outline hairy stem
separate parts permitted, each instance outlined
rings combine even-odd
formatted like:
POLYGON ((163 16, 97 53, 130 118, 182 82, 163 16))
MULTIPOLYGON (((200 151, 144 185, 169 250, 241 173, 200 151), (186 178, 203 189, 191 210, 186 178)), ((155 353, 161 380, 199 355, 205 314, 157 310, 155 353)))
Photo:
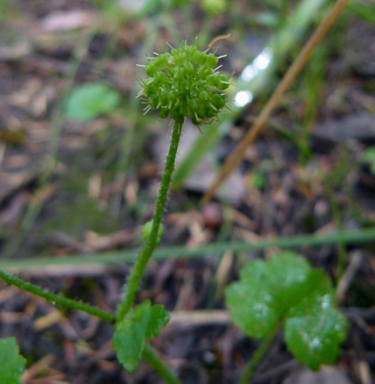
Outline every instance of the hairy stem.
POLYGON ((24 281, 14 276, 8 274, 0 270, 0 279, 9 284, 17 287, 23 290, 31 293, 41 297, 54 304, 58 304, 71 309, 79 310, 100 318, 113 324, 115 318, 114 314, 75 300, 69 299, 61 295, 50 292, 39 287, 35 285, 24 281))
POLYGON ((144 347, 142 358, 148 362, 160 375, 166 383, 171 384, 181 384, 180 380, 178 379, 161 359, 149 344, 146 343, 144 347))
POLYGON ((279 323, 269 334, 264 337, 261 343, 255 351, 251 359, 247 365, 240 380, 237 384, 248 384, 253 375, 255 369, 261 361, 275 338, 278 332, 279 328, 279 323))
POLYGON ((175 165, 175 160, 182 129, 183 119, 181 120, 176 120, 174 126, 168 156, 167 154, 166 164, 156 205, 155 215, 153 221, 151 232, 144 246, 142 246, 138 254, 137 259, 128 279, 128 283, 126 289, 125 296, 123 300, 119 305, 117 309, 116 316, 117 322, 120 322, 130 310, 135 298, 141 280, 146 268, 147 264, 151 257, 158 243, 158 235, 168 192, 170 186, 175 165))

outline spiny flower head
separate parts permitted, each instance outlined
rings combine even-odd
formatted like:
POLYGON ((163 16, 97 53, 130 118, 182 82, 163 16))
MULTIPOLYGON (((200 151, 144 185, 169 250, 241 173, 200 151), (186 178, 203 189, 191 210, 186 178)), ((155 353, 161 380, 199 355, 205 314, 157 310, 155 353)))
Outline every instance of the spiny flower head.
POLYGON ((218 113, 225 105, 225 96, 218 92, 227 89, 230 84, 230 76, 225 75, 216 68, 221 57, 214 56, 216 52, 208 53, 208 50, 201 52, 194 44, 190 46, 186 43, 177 48, 172 47, 171 52, 158 53, 155 58, 149 58, 145 68, 149 78, 143 81, 143 87, 142 93, 148 97, 145 101, 148 105, 145 109, 147 113, 151 109, 161 109, 159 114, 162 119, 170 115, 173 120, 183 120, 185 116, 189 116, 195 125, 207 124, 215 120, 218 113))

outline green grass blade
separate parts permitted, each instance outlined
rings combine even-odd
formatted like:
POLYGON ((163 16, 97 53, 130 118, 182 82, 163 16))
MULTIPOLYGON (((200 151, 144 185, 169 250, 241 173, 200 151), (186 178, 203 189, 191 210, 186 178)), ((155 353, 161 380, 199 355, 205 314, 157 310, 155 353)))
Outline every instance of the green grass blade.
MULTIPOLYGON (((227 250, 231 250, 237 252, 262 251, 269 248, 276 247, 287 249, 309 247, 319 247, 327 245, 338 245, 339 239, 346 244, 355 244, 370 243, 375 241, 375 228, 356 231, 344 231, 339 234, 336 232, 324 235, 299 235, 287 237, 280 237, 273 240, 263 240, 252 243, 248 243, 243 241, 227 242, 219 242, 198 247, 191 249, 184 246, 160 247, 154 251, 154 259, 160 261, 172 258, 200 258, 209 255, 214 255, 219 256, 227 250)), ((10 271, 29 271, 33 269, 39 269, 43 267, 62 266, 95 265, 95 264, 112 265, 134 262, 137 252, 135 249, 130 251, 125 251, 102 254, 92 254, 65 256, 56 258, 45 257, 22 260, 4 260, 0 261, 0 268, 10 271)))

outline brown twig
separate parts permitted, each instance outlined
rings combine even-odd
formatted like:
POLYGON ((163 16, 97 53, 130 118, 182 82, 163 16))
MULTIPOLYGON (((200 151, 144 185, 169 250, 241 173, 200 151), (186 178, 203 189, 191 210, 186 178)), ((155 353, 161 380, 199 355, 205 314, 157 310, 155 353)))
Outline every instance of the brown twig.
POLYGON ((270 115, 279 103, 281 98, 284 93, 294 81, 301 70, 306 64, 312 53, 326 35, 345 8, 350 0, 338 0, 307 42, 298 56, 290 67, 285 75, 247 134, 238 145, 232 154, 228 158, 211 186, 206 192, 201 203, 206 204, 213 196, 215 191, 232 171, 236 168, 241 161, 248 146, 253 143, 259 134, 270 115))

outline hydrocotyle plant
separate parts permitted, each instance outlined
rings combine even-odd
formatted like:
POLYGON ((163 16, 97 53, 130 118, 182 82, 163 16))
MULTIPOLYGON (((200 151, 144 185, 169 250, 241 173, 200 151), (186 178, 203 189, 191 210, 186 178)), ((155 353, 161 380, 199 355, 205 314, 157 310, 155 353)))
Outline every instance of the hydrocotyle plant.
MULTIPOLYGON (((241 328, 246 335, 258 339, 274 336, 282 323, 285 341, 288 348, 300 362, 315 370, 319 369, 321 364, 333 364, 338 357, 340 344, 345 340, 348 324, 345 316, 335 308, 335 291, 328 276, 322 270, 311 267, 304 257, 293 252, 287 251, 273 256, 267 261, 256 260, 248 263, 241 269, 239 282, 233 283, 226 288, 226 302, 230 309, 230 315, 233 322, 241 328)), ((246 370, 241 384, 249 381, 252 366, 250 363, 250 368, 246 370)))
MULTIPOLYGON (((156 207, 154 218, 144 226, 142 233, 143 246, 139 250, 135 264, 129 276, 123 300, 119 304, 115 315, 83 303, 49 292, 1 271, 0 278, 6 282, 65 307, 83 311, 112 323, 116 329, 113 339, 113 346, 117 353, 118 358, 126 370, 133 372, 136 368, 140 359, 144 358, 157 370, 167 383, 178 384, 179 380, 159 358, 146 341, 158 335, 169 319, 169 315, 161 305, 154 305, 148 300, 140 304, 133 306, 141 279, 148 263, 163 234, 161 222, 168 192, 171 182, 175 164, 175 159, 185 117, 190 117, 193 123, 199 127, 218 119, 217 115, 225 107, 225 96, 221 92, 229 87, 230 75, 226 75, 219 71, 218 62, 220 58, 215 55, 216 51, 209 53, 213 43, 217 40, 229 36, 223 36, 213 40, 206 51, 202 51, 194 44, 190 45, 186 42, 177 48, 171 48, 170 52, 158 53, 146 63, 145 68, 149 78, 143 81, 142 93, 147 97, 143 100, 147 103, 146 112, 151 109, 160 109, 160 117, 165 118, 170 116, 174 122, 170 147, 167 157, 156 207)), ((0 356, 8 356, 12 359, 0 359, 0 373, 5 371, 9 365, 11 377, 8 384, 20 384, 20 375, 23 371, 24 361, 18 354, 14 338, 0 342, 0 356)))
POLYGON ((219 71, 218 62, 220 58, 215 55, 216 51, 207 53, 217 39, 214 39, 207 50, 203 51, 199 50, 195 44, 190 45, 186 42, 177 48, 171 47, 171 52, 155 53, 156 57, 149 58, 144 68, 150 77, 142 82, 143 88, 139 95, 145 95, 144 101, 147 105, 145 109, 146 114, 150 109, 160 109, 159 115, 162 119, 170 116, 174 122, 170 147, 167 158, 153 220, 145 225, 142 235, 142 239, 144 243, 139 252, 134 266, 129 276, 125 291, 124 299, 118 306, 116 313, 116 332, 114 338, 114 348, 117 352, 119 360, 127 370, 134 371, 142 354, 146 340, 157 335, 170 318, 162 306, 153 306, 148 302, 138 305, 132 310, 140 282, 150 259, 162 236, 162 218, 168 192, 170 186, 175 165, 175 160, 183 125, 185 117, 189 117, 196 126, 209 123, 218 118, 218 113, 225 107, 225 96, 221 92, 229 87, 230 75, 226 75, 219 71))
MULTIPOLYGON (((179 380, 160 359, 148 344, 148 340, 158 335, 169 320, 169 313, 161 305, 152 305, 149 300, 134 306, 136 295, 147 265, 163 235, 162 220, 164 208, 174 169, 176 155, 185 117, 190 117, 193 123, 199 127, 218 119, 218 114, 225 106, 225 96, 221 93, 230 86, 230 76, 219 72, 217 52, 208 53, 216 38, 206 51, 199 50, 195 44, 190 45, 186 42, 177 48, 171 48, 170 52, 158 53, 146 63, 145 69, 150 78, 144 80, 141 94, 145 95, 146 112, 152 109, 160 109, 160 118, 171 117, 174 122, 171 141, 156 206, 154 218, 143 227, 142 238, 143 244, 139 251, 133 268, 128 278, 123 299, 117 308, 116 315, 47 291, 0 271, 0 278, 4 281, 62 306, 83 311, 112 323, 115 327, 113 346, 120 361, 126 370, 133 373, 142 357, 146 359, 159 373, 167 383, 180 384, 179 380)), ((312 268, 302 256, 289 252, 275 256, 266 262, 260 260, 247 264, 240 273, 240 281, 232 284, 226 288, 226 301, 230 309, 232 319, 249 337, 264 339, 245 372, 239 384, 247 383, 255 365, 263 356, 279 327, 283 322, 285 339, 288 348, 298 360, 313 369, 318 369, 320 365, 334 362, 338 355, 341 342, 345 339, 348 324, 346 319, 335 307, 334 290, 328 277, 323 271, 312 268)), ((0 342, 0 356, 9 356, 8 360, 0 358, 0 373, 10 369, 9 384, 20 384, 19 376, 26 362, 19 356, 14 338, 0 342)))

